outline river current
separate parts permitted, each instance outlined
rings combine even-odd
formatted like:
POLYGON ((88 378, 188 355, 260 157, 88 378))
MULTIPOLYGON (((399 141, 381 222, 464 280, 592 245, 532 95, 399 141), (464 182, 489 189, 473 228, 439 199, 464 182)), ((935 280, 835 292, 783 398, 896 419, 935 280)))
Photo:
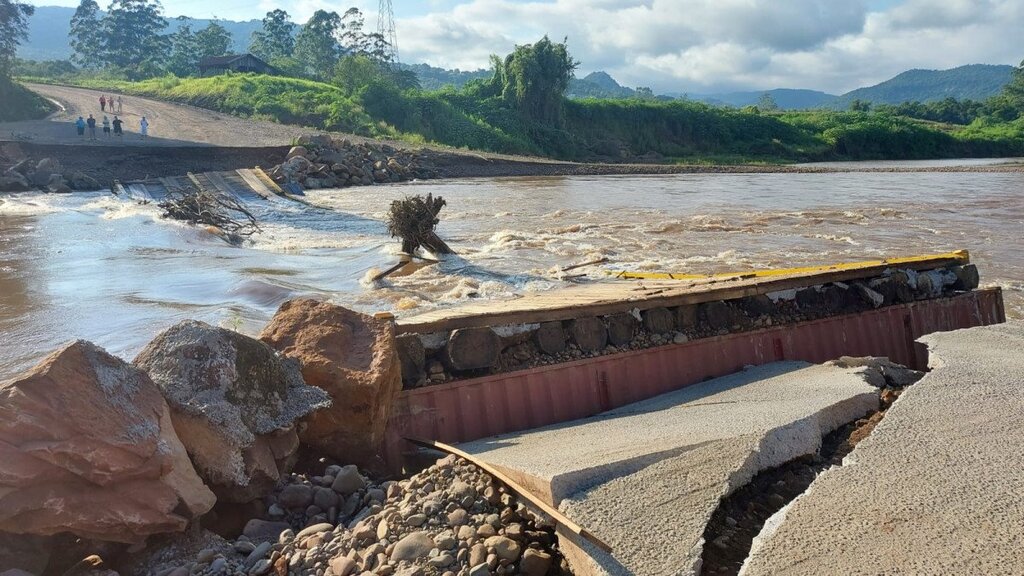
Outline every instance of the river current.
MULTIPOLYGON (((103 193, 64 195, 24 194, 0 196, 0 379, 25 369, 65 341, 81 338, 90 340, 129 360, 157 333, 182 319, 197 319, 256 335, 283 300, 314 294, 366 312, 385 310, 404 316, 473 299, 498 299, 565 285, 558 271, 565 266, 607 257, 603 269, 656 270, 702 273, 816 264, 967 249, 980 270, 983 284, 1004 286, 1008 317, 1024 317, 1024 172, 933 172, 903 173, 722 174, 627 177, 559 177, 441 181, 310 192, 308 199, 326 210, 283 201, 251 205, 264 231, 237 248, 202 230, 159 218, 159 208, 103 193), (441 213, 440 233, 459 254, 413 274, 374 285, 366 279, 395 262, 399 244, 388 237, 383 221, 390 203, 408 194, 441 194, 449 204, 441 213)), ((579 270, 598 276, 597 267, 579 270)))

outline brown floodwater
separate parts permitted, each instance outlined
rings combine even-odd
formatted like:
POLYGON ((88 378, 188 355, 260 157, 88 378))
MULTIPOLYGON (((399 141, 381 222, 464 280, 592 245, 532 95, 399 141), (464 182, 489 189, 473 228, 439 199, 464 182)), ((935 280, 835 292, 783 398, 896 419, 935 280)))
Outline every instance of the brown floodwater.
MULTIPOLYGON (((330 209, 317 209, 285 201, 252 205, 265 230, 244 246, 233 248, 207 232, 159 218, 159 209, 102 193, 67 195, 23 194, 0 196, 0 378, 24 369, 64 342, 83 337, 129 360, 158 332, 188 317, 255 334, 285 299, 315 294, 363 311, 389 310, 403 316, 474 299, 498 299, 565 285, 557 272, 562 266, 608 257, 601 269, 662 270, 698 273, 811 264, 968 249, 981 271, 983 285, 1003 285, 1009 317, 1024 317, 1024 173, 925 172, 921 173, 740 174, 625 177, 560 177, 442 181, 311 192, 308 199, 330 209), (405 277, 374 286, 365 279, 394 262, 399 245, 388 237, 382 220, 391 201, 409 194, 440 194, 448 201, 439 230, 459 255, 405 277)), ((586 268, 593 277, 602 270, 586 268)))

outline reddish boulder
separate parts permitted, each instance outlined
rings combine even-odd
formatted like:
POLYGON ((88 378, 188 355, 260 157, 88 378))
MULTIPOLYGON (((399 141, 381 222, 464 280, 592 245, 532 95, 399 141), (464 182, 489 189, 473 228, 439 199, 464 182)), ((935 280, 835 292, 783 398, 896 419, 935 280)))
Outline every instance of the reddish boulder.
POLYGON ((0 383, 0 505, 0 530, 12 533, 46 535, 69 532, 86 539, 131 543, 142 541, 151 534, 183 530, 190 520, 210 511, 216 500, 197 475, 173 429, 168 407, 158 388, 146 374, 88 342, 77 341, 52 354, 25 375, 0 383))
POLYGON ((284 303, 261 335, 261 339, 288 357, 298 360, 306 382, 326 390, 334 401, 331 408, 313 413, 305 419, 305 427, 300 430, 300 440, 336 460, 372 468, 379 463, 378 453, 392 406, 402 386, 400 361, 396 349, 394 329, 391 323, 324 302, 310 299, 298 299, 284 303))
POLYGON ((281 358, 265 343, 232 331, 195 321, 184 321, 158 335, 135 359, 135 364, 148 372, 169 403, 174 427, 200 475, 211 486, 220 501, 242 503, 262 497, 272 489, 282 475, 289 473, 297 458, 298 440, 294 425, 298 419, 331 403, 325 391, 304 384, 296 362, 281 358))

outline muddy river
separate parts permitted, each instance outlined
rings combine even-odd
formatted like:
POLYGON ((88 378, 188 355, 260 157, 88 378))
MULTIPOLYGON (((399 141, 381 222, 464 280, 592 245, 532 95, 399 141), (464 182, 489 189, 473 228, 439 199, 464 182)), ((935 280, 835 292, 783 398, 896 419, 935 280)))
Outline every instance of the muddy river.
MULTIPOLYGON (((236 248, 201 230, 161 219, 158 208, 100 193, 62 196, 34 194, 0 196, 0 378, 22 370, 63 342, 83 337, 129 359, 155 334, 181 319, 194 318, 255 335, 283 300, 302 295, 318 295, 363 311, 389 310, 403 316, 474 299, 508 298, 520 293, 560 287, 559 268, 607 256, 603 269, 664 270, 696 273, 812 264, 968 248, 980 269, 983 284, 1004 286, 1008 316, 1024 318, 1024 173, 918 173, 742 174, 463 180, 310 192, 309 200, 329 209, 317 209, 286 201, 251 206, 265 229, 246 245, 236 248), (434 267, 374 287, 366 279, 395 261, 398 243, 388 238, 382 220, 390 203, 406 194, 441 194, 447 201, 439 232, 459 254, 434 267)), ((598 277, 601 269, 581 269, 598 277)))

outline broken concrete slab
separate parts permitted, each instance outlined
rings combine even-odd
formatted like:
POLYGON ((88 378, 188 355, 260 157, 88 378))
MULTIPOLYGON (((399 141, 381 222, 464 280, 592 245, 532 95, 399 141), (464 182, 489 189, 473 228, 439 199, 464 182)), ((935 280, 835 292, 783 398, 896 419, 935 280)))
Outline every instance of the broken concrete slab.
POLYGON ((832 468, 817 478, 809 490, 769 520, 755 544, 741 574, 752 576, 764 574, 1001 574, 1024 573, 1024 546, 1020 528, 1024 521, 1024 478, 1019 471, 1024 468, 1024 427, 1024 323, 1019 322, 929 335, 920 339, 929 346, 932 371, 901 395, 872 434, 847 456, 842 467, 832 468))
POLYGON ((722 497, 743 485, 759 471, 817 451, 823 435, 878 408, 878 391, 864 380, 863 369, 847 369, 836 366, 814 366, 800 362, 784 362, 754 368, 575 422, 463 444, 459 447, 498 467, 614 547, 612 556, 563 533, 563 548, 577 573, 650 575, 698 572, 705 526, 722 497))

